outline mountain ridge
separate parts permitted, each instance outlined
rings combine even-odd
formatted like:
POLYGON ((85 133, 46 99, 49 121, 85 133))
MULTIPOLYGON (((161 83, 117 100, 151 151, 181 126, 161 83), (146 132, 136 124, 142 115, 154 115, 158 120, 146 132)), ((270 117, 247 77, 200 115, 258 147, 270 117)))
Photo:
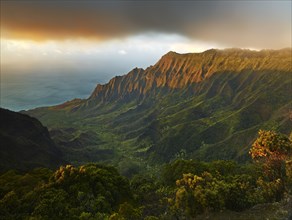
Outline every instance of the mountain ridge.
POLYGON ((102 102, 111 101, 121 98, 127 98, 132 94, 139 97, 143 96, 152 90, 158 90, 164 88, 171 90, 174 89, 182 89, 189 85, 200 82, 212 76, 217 73, 224 72, 240 72, 251 69, 255 71, 266 69, 270 71, 286 71, 291 69, 291 57, 287 59, 287 53, 292 52, 287 49, 273 51, 273 50, 254 51, 234 49, 220 50, 213 49, 200 53, 195 53, 179 54, 171 51, 164 55, 156 64, 145 69, 137 68, 131 70, 128 74, 121 76, 117 76, 112 79, 106 84, 97 86, 94 90, 88 100, 96 99, 102 102), (240 63, 239 68, 235 63, 240 63))
POLYGON ((161 57, 158 62, 150 66, 145 69, 136 67, 126 74, 120 75, 114 77, 104 84, 97 84, 95 88, 89 97, 85 99, 79 99, 77 98, 55 106, 57 108, 67 108, 70 104, 75 105, 74 110, 78 109, 79 104, 87 106, 92 102, 96 103, 98 101, 102 103, 110 101, 115 101, 121 97, 127 99, 131 94, 141 99, 149 90, 163 88, 167 90, 178 89, 182 89, 189 85, 200 82, 210 77, 215 73, 226 72, 242 72, 246 70, 250 70, 254 71, 261 70, 291 72, 292 66, 292 48, 285 48, 278 50, 263 50, 257 51, 246 49, 232 48, 222 50, 214 49, 210 49, 200 53, 188 53, 182 54, 172 51, 170 51, 161 57), (239 70, 235 64, 233 68, 225 69, 223 64, 230 66, 235 63, 228 63, 228 59, 235 58, 230 56, 242 59, 236 62, 241 63, 239 70), (220 63, 212 62, 215 57, 219 56, 220 63), (247 60, 249 61, 253 58, 258 59, 254 62, 243 63, 247 60), (268 56, 273 56, 271 61, 268 56), (166 73, 171 71, 172 75, 166 73), (179 62, 184 59, 184 63, 179 62))
MULTIPOLYGON (((97 86, 89 98, 84 100, 76 99, 57 106, 32 110, 25 112, 38 118, 49 127, 53 128, 58 127, 70 126, 78 124, 80 129, 89 128, 102 133, 106 131, 111 135, 119 137, 117 143, 125 143, 137 157, 163 158, 169 160, 184 149, 191 158, 197 158, 205 160, 220 159, 235 159, 243 161, 248 158, 247 147, 253 139, 258 129, 275 127, 285 133, 291 132, 291 124, 287 115, 292 102, 289 96, 292 92, 291 49, 254 51, 237 49, 219 50, 212 49, 201 53, 179 54, 171 51, 165 55, 155 64, 145 69, 135 68, 126 75, 114 77, 106 84, 97 86)), ((103 143, 108 143, 112 140, 103 140, 103 143)), ((116 147, 122 152, 121 147, 116 147)))

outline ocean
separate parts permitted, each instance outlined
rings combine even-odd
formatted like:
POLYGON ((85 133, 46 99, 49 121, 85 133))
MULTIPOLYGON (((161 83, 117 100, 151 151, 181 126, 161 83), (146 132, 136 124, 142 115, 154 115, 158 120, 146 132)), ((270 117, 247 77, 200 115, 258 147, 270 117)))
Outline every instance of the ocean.
POLYGON ((31 74, 20 73, 22 74, 1 74, 0 106, 14 111, 26 110, 38 107, 56 105, 75 98, 88 98, 95 87, 99 83, 104 83, 109 80, 110 77, 102 74, 85 73, 79 74, 75 73, 45 74, 29 73, 31 74))

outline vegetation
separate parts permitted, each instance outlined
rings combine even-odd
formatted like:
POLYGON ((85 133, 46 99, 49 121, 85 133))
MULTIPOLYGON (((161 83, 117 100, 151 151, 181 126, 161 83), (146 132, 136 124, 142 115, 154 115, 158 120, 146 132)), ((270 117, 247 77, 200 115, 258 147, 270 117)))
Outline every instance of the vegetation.
POLYGON ((251 159, 247 153, 259 129, 276 130, 288 135, 291 130, 291 125, 288 115, 291 99, 292 90, 291 83, 291 49, 276 50, 254 51, 236 50, 211 50, 196 54, 185 54, 169 53, 164 56, 154 65, 144 70, 140 69, 135 69, 123 76, 116 77, 104 85, 98 85, 88 99, 68 102, 58 106, 30 110, 25 113, 37 118, 54 133, 53 138, 60 147, 68 162, 75 164, 79 163, 109 161, 114 164, 124 160, 142 160, 162 163, 174 160, 183 149, 186 153, 185 159, 194 159, 208 161, 221 159, 226 160, 234 160, 244 163, 251 159))
POLYGON ((57 106, 36 109, 24 112, 38 119, 49 128, 50 136, 47 130, 37 120, 27 116, 14 116, 25 120, 13 126, 10 119, 5 120, 6 125, 1 124, 0 137, 6 144, 0 154, 1 163, 0 190, 0 219, 106 219, 111 220, 168 219, 283 219, 292 214, 288 212, 291 199, 292 183, 291 140, 285 134, 291 133, 291 126, 287 112, 291 103, 291 49, 258 52, 237 49, 220 51, 212 50, 197 54, 184 54, 168 53, 156 64, 146 69, 135 69, 125 76, 115 77, 107 85, 99 85, 88 99, 70 101, 57 106), (54 169, 65 161, 70 164, 54 169), (32 169, 41 165, 51 169, 38 168, 32 169), (56 157, 57 161, 45 161, 56 157), (23 157, 12 158, 16 155, 23 157))
POLYGON ((292 153, 292 149, 291 142, 288 137, 282 134, 279 134, 273 131, 269 131, 259 130, 259 136, 253 144, 250 153, 251 157, 258 162, 262 163, 264 166, 264 170, 267 176, 272 180, 279 179, 277 178, 283 179, 286 174, 285 168, 286 166, 286 161, 291 158, 292 153))
POLYGON ((2 219, 24 219, 28 217, 34 217, 31 219, 81 219, 98 218, 101 216, 107 216, 114 210, 115 210, 124 202, 132 200, 132 195, 130 190, 129 181, 125 178, 119 175, 115 169, 107 166, 92 164, 87 165, 76 168, 71 165, 61 167, 53 173, 49 170, 45 169, 38 169, 26 174, 21 175, 11 171, 1 176, 1 198, 0 207, 2 219))
MULTIPOLYGON (((129 178, 121 176, 114 167, 98 164, 89 164, 77 167, 70 165, 62 166, 54 172, 45 168, 38 168, 26 173, 21 173, 14 171, 9 171, 0 175, 0 203, 1 219, 104 219, 113 220, 130 219, 184 219, 199 218, 203 215, 211 215, 215 212, 226 213, 230 216, 237 215, 236 220, 241 218, 237 212, 247 210, 257 204, 264 204, 282 201, 285 196, 289 196, 288 178, 289 172, 271 178, 265 171, 274 170, 278 174, 278 166, 272 166, 268 158, 258 161, 258 157, 269 156, 263 153, 262 149, 274 149, 273 153, 282 153, 284 148, 286 157, 280 157, 284 165, 287 160, 291 159, 286 152, 290 152, 292 142, 285 136, 276 132, 266 131, 260 131, 259 136, 251 147, 250 151, 255 163, 251 164, 241 165, 233 161, 223 161, 204 162, 192 160, 178 159, 166 164, 157 172, 157 176, 148 174, 144 171, 129 178), (258 148, 260 143, 262 148, 258 148)), ((288 216, 288 211, 275 205, 282 210, 280 217, 288 216)))

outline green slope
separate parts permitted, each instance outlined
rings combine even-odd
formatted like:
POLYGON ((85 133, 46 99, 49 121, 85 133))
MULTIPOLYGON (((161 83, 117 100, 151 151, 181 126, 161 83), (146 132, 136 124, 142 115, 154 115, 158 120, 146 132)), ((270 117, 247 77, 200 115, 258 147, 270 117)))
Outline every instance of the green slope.
POLYGON ((292 92, 291 49, 286 49, 275 51, 267 50, 258 52, 246 50, 232 49, 230 50, 212 50, 197 54, 179 54, 171 52, 162 57, 155 65, 145 69, 134 69, 126 75, 113 78, 108 84, 98 85, 90 97, 84 100, 73 100, 62 105, 31 110, 25 113, 36 117, 51 129, 60 130, 63 135, 55 136, 55 140, 65 138, 68 144, 63 149, 68 159, 77 162, 108 160, 118 163, 122 160, 142 161, 141 159, 161 162, 171 160, 183 150, 188 158, 198 158, 203 160, 224 159, 235 159, 239 161, 244 161, 248 160, 247 149, 259 128, 277 129, 286 134, 291 133, 291 124, 289 120, 289 109, 292 103, 291 96, 292 92), (91 141, 79 140, 82 150, 69 146, 78 139, 81 134, 89 134, 91 141), (62 131, 73 127, 77 130, 68 135, 62 131), (109 153, 103 156, 104 151, 109 153))

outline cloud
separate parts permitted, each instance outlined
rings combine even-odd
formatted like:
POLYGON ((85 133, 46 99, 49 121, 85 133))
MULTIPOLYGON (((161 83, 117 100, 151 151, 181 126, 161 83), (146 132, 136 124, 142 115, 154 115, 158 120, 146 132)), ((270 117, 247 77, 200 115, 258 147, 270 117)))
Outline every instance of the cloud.
POLYGON ((126 51, 122 49, 123 50, 119 50, 118 53, 122 55, 126 55, 128 53, 126 51))
POLYGON ((78 72, 82 74, 89 72, 98 74, 102 73, 108 76, 103 78, 108 80, 111 76, 124 74, 135 67, 140 67, 145 68, 155 63, 164 54, 171 50, 181 53, 205 51, 210 48, 221 48, 215 44, 206 44, 200 41, 196 42, 180 35, 168 34, 159 34, 147 33, 145 34, 137 35, 123 39, 118 39, 101 42, 97 42, 85 40, 46 41, 38 42, 26 40, 12 40, 4 39, 0 41, 1 52, 1 65, 2 75, 26 74, 30 72, 41 75, 44 74, 58 72, 63 73, 78 72))
POLYGON ((243 47, 266 48, 284 47, 291 46, 291 1, 185 1, 68 1, 1 1, 1 37, 13 39, 31 39, 35 41, 77 39, 84 38, 99 41, 125 38, 147 32, 160 33, 169 33, 181 35, 190 39, 211 42, 233 46, 243 47))

